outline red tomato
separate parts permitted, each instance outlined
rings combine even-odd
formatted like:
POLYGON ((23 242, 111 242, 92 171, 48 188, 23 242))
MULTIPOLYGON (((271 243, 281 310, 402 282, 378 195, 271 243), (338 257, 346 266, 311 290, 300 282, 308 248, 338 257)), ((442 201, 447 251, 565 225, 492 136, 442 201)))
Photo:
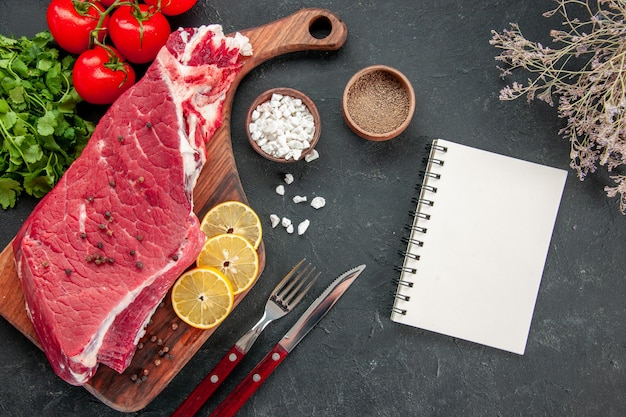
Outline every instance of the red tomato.
POLYGON ((91 49, 86 51, 79 55, 73 67, 72 80, 75 88, 79 95, 86 101, 93 104, 110 104, 135 83, 136 75, 129 63, 124 61, 118 51, 111 47, 98 45, 91 49))
POLYGON ((104 6, 108 8, 109 7, 117 0, 100 0, 100 1, 104 6))
POLYGON ((197 0, 144 0, 145 3, 159 8, 162 13, 167 16, 173 16, 181 14, 189 10, 196 4, 197 0))
MULTIPOLYGON (((55 40, 60 47, 73 54, 79 54, 86 50, 90 47, 91 33, 97 27, 101 14, 105 10, 98 0, 52 0, 48 6, 46 15, 48 27, 55 40)), ((101 42, 105 36, 108 23, 109 17, 105 15, 101 29, 98 34, 98 38, 101 42)))
POLYGON ((146 63, 153 60, 161 48, 166 42, 171 32, 170 25, 164 15, 151 6, 144 4, 134 6, 124 5, 116 9, 111 17, 109 31, 111 39, 121 54, 129 61, 137 64, 146 63))

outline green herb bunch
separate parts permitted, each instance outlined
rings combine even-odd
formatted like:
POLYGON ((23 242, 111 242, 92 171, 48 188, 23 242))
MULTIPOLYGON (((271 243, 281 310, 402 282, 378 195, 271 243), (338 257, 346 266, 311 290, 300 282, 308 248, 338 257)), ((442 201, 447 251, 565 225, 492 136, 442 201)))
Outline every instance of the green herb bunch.
POLYGON ((0 149, 0 204, 3 209, 14 207, 17 197, 23 192, 38 198, 50 191, 68 167, 81 152, 94 129, 93 123, 82 119, 76 112, 76 104, 81 100, 72 85, 71 72, 75 58, 70 55, 62 56, 54 46, 51 34, 45 30, 31 38, 22 37, 18 39, 0 36, 0 137, 2 141, 0 149))
POLYGON ((490 43, 503 51, 495 59, 509 65, 505 68, 499 68, 503 77, 512 75, 513 70, 521 68, 535 77, 524 82, 514 82, 500 91, 500 100, 511 100, 525 95, 529 102, 535 98, 554 106, 553 95, 558 97, 558 116, 566 121, 566 126, 558 132, 570 142, 570 165, 577 173, 581 180, 601 166, 614 173, 610 178, 616 185, 604 187, 609 198, 619 196, 621 213, 626 214, 626 176, 623 171, 626 164, 626 0, 556 0, 557 7, 543 14, 546 18, 561 14, 563 29, 554 29, 549 33, 556 47, 549 47, 526 39, 517 24, 511 23, 511 28, 500 33, 493 31, 490 43))

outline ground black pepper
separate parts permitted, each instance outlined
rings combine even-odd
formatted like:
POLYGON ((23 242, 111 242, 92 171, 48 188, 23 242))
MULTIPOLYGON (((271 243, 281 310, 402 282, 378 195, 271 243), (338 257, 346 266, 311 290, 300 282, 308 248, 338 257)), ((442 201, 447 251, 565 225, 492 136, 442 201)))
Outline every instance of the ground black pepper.
POLYGON ((366 131, 375 134, 382 134, 392 131, 400 126, 406 119, 410 110, 410 97, 407 91, 396 77, 386 71, 376 71, 362 75, 349 89, 347 96, 347 110, 354 123, 366 131))

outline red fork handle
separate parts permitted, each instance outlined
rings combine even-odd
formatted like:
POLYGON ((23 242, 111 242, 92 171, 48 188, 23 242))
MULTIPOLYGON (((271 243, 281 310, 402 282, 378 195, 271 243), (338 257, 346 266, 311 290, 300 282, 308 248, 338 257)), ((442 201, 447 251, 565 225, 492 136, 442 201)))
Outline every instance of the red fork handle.
POLYGON ((236 345, 232 347, 213 369, 191 393, 179 407, 174 412, 170 417, 193 417, 216 390, 223 381, 232 371, 245 355, 245 353, 240 351, 236 345))
POLYGON ((284 360, 288 353, 283 347, 277 344, 259 363, 246 377, 210 415, 210 417, 229 417, 234 415, 278 366, 284 360))

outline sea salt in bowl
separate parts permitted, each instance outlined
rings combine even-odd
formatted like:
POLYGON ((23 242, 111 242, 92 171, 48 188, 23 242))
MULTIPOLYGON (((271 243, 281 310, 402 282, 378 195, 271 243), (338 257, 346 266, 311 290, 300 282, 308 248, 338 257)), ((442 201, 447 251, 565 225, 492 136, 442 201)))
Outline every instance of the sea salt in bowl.
POLYGON ((348 82, 344 90, 342 102, 342 109, 344 118, 348 126, 358 135, 363 138, 374 141, 385 141, 396 137, 406 129, 410 123, 415 109, 415 96, 413 88, 407 77, 397 70, 391 67, 383 65, 373 65, 365 68, 356 73, 348 82))
POLYGON ((246 118, 246 129, 249 142, 255 151, 266 158, 275 162, 288 163, 299 161, 315 148, 320 136, 321 123, 318 111, 312 100, 302 92, 291 88, 275 88, 266 91, 257 97, 251 105, 246 118))

